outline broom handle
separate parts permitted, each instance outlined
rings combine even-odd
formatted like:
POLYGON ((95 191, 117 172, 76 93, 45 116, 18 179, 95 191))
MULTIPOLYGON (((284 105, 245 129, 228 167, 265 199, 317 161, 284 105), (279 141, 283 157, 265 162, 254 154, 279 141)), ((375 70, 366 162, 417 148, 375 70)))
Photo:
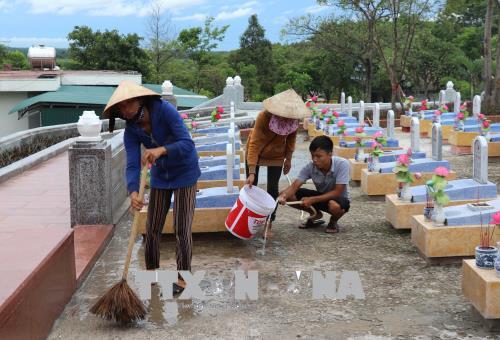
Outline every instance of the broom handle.
MULTIPOLYGON (((133 248, 137 234, 140 212, 138 211, 134 211, 134 215, 128 247, 127 254, 125 262, 124 271, 123 269, 122 279, 125 280, 127 279, 130 261, 133 248)), ((140 176, 140 187, 138 197, 139 201, 143 201, 145 189, 147 179, 148 163, 142 169, 140 176)))
MULTIPOLYGON (((286 202, 287 205, 293 205, 302 204, 302 201, 292 201, 290 202, 286 202)), ((311 205, 309 208, 313 211, 313 215, 316 215, 317 214, 317 210, 311 205)))

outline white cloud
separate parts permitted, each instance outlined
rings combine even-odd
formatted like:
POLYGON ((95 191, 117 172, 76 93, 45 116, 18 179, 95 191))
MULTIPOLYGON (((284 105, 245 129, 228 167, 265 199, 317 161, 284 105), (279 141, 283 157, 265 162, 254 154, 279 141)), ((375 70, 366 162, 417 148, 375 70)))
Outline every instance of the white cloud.
POLYGON ((308 13, 313 14, 321 12, 326 10, 329 8, 326 6, 313 5, 315 6, 310 6, 305 9, 305 12, 308 13))
POLYGON ((214 20, 218 21, 225 20, 229 20, 242 17, 246 17, 252 14, 257 13, 255 12, 257 11, 250 7, 248 8, 240 8, 234 11, 227 12, 225 11, 218 13, 214 20))
POLYGON ((172 20, 175 21, 204 21, 208 15, 208 14, 197 13, 192 15, 179 17, 173 17, 172 20))
POLYGON ((45 45, 55 47, 66 47, 69 45, 69 41, 63 37, 0 37, 0 41, 5 41, 9 46, 14 47, 22 47, 42 44, 45 45))
POLYGON ((12 2, 7 0, 0 0, 0 11, 6 11, 12 8, 12 2))

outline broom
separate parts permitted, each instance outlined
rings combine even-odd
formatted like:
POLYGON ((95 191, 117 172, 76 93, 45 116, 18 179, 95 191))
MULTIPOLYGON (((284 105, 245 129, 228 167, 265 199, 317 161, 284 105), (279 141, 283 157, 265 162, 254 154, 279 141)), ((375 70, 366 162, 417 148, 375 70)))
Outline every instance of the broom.
MULTIPOLYGON (((132 251, 137 233, 139 217, 139 212, 134 212, 134 217, 128 247, 128 249, 121 281, 109 289, 108 292, 101 297, 90 310, 90 312, 107 320, 114 320, 123 323, 128 323, 139 320, 144 319, 146 312, 146 308, 142 302, 127 283, 127 277, 132 251)), ((148 166, 147 165, 142 168, 140 179, 140 188, 138 197, 142 202, 144 195, 145 187, 147 179, 148 166)))

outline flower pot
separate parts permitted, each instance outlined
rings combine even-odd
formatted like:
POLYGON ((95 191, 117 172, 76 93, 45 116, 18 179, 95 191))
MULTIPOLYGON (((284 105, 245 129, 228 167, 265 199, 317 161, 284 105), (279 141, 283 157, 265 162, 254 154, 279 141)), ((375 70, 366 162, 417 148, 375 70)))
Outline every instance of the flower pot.
POLYGON ((494 263, 494 267, 496 271, 496 277, 499 278, 500 278, 500 246, 500 242, 497 242, 497 256, 494 263))
POLYGON ((355 157, 356 160, 360 162, 363 162, 365 158, 365 155, 363 147, 358 147, 357 150, 355 157))
POLYGON ((489 247, 483 248, 479 246, 478 245, 475 249, 475 256, 476 266, 480 268, 487 269, 492 269, 494 268, 495 260, 496 260, 498 251, 496 247, 489 247))
POLYGON ((435 223, 433 224, 438 225, 444 225, 444 223, 446 219, 443 205, 442 205, 435 203, 435 207, 433 213, 433 219, 435 223))
POLYGON ((412 197, 411 188, 409 183, 403 183, 401 190, 401 194, 400 199, 405 202, 411 202, 412 197))
POLYGON ((102 123, 98 116, 96 115, 94 111, 84 111, 82 115, 79 118, 77 125, 77 129, 81 136, 79 138, 80 141, 100 141, 101 139, 100 133, 102 127, 102 123))
POLYGON ((333 136, 334 132, 334 127, 331 123, 329 126, 328 124, 328 134, 329 136, 333 136))

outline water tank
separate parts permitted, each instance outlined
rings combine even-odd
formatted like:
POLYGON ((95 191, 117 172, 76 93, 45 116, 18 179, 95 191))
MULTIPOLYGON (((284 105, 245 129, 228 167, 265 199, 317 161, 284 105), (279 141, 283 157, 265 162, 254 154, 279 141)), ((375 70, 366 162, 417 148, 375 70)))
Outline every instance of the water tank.
POLYGON ((37 46, 33 46, 29 48, 28 53, 28 58, 32 69, 48 69, 52 70, 56 65, 56 51, 54 47, 47 47, 43 45, 39 45, 37 46))

